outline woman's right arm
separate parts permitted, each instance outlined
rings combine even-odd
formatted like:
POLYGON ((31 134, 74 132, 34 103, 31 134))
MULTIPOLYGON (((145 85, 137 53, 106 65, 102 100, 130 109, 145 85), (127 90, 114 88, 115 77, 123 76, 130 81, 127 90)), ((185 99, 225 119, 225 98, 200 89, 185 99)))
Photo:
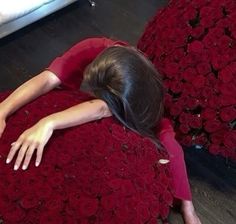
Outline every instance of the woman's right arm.
POLYGON ((6 118, 16 111, 18 109, 36 98, 41 95, 48 92, 49 91, 61 84, 61 82, 59 78, 53 73, 47 70, 45 70, 39 74, 23 84, 19 87, 2 102, 0 104, 0 138, 5 128, 5 122, 6 118))

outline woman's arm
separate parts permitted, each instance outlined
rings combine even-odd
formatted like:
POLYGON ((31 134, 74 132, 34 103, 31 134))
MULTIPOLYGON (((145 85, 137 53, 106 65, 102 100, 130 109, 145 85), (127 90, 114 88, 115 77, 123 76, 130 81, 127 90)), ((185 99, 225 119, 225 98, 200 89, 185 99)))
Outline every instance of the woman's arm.
POLYGON ((9 96, 2 102, 0 104, 0 138, 5 128, 5 121, 7 117, 13 113, 18 109, 29 102, 41 95, 51 90, 57 86, 61 83, 60 79, 53 73, 49 71, 46 70, 31 79, 23 84, 19 87, 9 96))
POLYGON ((6 118, 7 117, 13 113, 22 106, 26 104, 41 95, 49 91, 54 88, 60 84, 60 81, 55 74, 51 72, 46 70, 31 79, 23 84, 19 87, 9 96, 2 102, 0 104, 0 112, 1 116, 6 118))
POLYGON ((15 163, 14 169, 17 170, 20 166, 22 161, 25 157, 24 163, 22 169, 27 169, 31 158, 36 148, 37 150, 36 161, 35 165, 37 166, 40 164, 44 147, 48 141, 52 134, 54 130, 66 128, 86 123, 92 121, 111 116, 112 115, 106 103, 99 99, 93 99, 95 100, 88 101, 72 107, 61 112, 56 113, 48 116, 39 121, 36 125, 25 131, 12 146, 7 158, 7 163, 11 162, 11 161, 18 150, 18 156, 15 163))

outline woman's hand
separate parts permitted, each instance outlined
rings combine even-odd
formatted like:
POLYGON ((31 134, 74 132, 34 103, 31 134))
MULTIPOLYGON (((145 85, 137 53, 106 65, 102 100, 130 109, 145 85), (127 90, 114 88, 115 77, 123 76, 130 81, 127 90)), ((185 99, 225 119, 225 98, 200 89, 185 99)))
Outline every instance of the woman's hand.
POLYGON ((17 170, 20 166, 23 159, 24 159, 24 162, 22 168, 23 170, 27 169, 28 166, 33 154, 36 149, 37 151, 35 167, 39 165, 41 161, 44 148, 44 147, 50 138, 53 132, 53 128, 50 121, 46 118, 41 120, 36 124, 32 127, 23 132, 17 140, 16 142, 12 143, 12 146, 8 155, 6 163, 10 163, 15 155, 18 151, 18 155, 15 163, 14 170, 17 170))

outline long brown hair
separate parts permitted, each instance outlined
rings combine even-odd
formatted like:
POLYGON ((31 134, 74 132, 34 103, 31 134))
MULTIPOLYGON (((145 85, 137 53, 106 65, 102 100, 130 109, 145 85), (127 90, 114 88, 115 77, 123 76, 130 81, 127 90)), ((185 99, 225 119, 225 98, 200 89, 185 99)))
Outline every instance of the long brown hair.
POLYGON ((164 90, 161 77, 152 64, 145 56, 136 49, 132 47, 118 46, 114 46, 106 49, 99 55, 95 59, 86 69, 84 73, 84 82, 86 89, 91 92, 97 97, 105 101, 114 116, 123 124, 127 127, 143 136, 151 138, 157 146, 162 147, 156 136, 156 129, 155 129, 163 114, 163 100, 164 90))

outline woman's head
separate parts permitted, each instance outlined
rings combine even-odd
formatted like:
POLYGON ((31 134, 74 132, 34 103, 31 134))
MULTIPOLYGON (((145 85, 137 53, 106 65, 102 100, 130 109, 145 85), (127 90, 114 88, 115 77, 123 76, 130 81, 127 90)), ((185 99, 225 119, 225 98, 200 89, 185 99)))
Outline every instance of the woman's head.
POLYGON ((86 69, 84 75, 84 83, 87 90, 91 92, 97 97, 105 101, 112 113, 119 120, 127 127, 145 136, 153 137, 153 129, 162 116, 163 108, 163 91, 164 93, 162 82, 160 76, 155 69, 153 65, 144 55, 134 48, 130 47, 116 46, 106 48, 86 69))

